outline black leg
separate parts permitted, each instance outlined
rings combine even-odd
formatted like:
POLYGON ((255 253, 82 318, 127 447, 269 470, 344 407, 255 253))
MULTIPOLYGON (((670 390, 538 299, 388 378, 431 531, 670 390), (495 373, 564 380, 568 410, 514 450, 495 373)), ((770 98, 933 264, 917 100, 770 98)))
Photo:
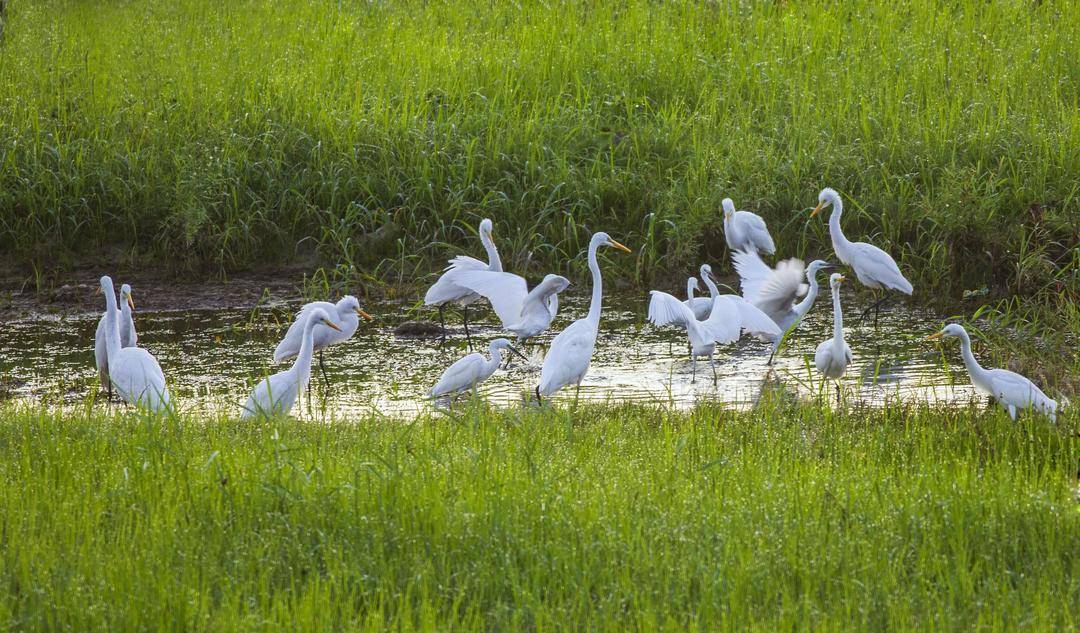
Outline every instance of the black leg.
POLYGON ((714 387, 716 387, 718 383, 718 379, 715 366, 715 362, 713 354, 710 354, 710 364, 712 368, 713 380, 714 387))
POLYGON ((835 384, 836 390, 837 405, 839 406, 841 402, 841 398, 839 382, 838 380, 835 384))
POLYGON ((542 403, 542 398, 540 392, 538 384, 535 388, 535 393, 537 400, 538 404, 542 403))
POLYGON ((696 382, 696 358, 692 356, 691 355, 692 367, 692 384, 696 382))
POLYGON ((446 339, 447 333, 445 322, 445 305, 442 303, 439 307, 439 312, 440 322, 442 333, 440 341, 440 345, 444 344, 446 339))
POLYGON ((328 378, 327 373, 325 369, 323 357, 323 352, 321 349, 319 352, 319 365, 322 375, 325 386, 329 391, 330 384, 328 378))
POLYGON ((466 304, 463 308, 463 319, 465 332, 466 334, 468 349, 472 351, 471 337, 468 326, 468 308, 466 304))

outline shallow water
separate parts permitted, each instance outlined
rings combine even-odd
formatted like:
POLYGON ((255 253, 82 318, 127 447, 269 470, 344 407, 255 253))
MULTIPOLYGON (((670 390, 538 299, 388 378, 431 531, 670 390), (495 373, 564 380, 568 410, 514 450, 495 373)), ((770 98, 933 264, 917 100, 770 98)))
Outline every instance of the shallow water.
MULTIPOLYGON (((683 409, 702 401, 716 401, 740 408, 752 406, 764 388, 779 389, 796 398, 836 397, 832 384, 824 384, 812 366, 816 344, 832 335, 831 305, 825 296, 816 306, 769 368, 768 345, 745 337, 739 343, 718 348, 715 386, 707 360, 698 360, 696 382, 692 381, 685 332, 671 328, 659 329, 645 322, 646 300, 606 300, 597 348, 579 397, 583 400, 656 402, 683 409)), ((273 350, 290 319, 293 307, 135 313, 140 345, 150 350, 161 363, 174 398, 182 411, 237 412, 254 383, 267 372, 280 370, 270 365, 273 350)), ((331 387, 327 392, 315 367, 311 402, 302 401, 293 414, 306 419, 338 419, 355 413, 412 414, 433 407, 423 396, 442 371, 467 352, 458 313, 448 312, 452 338, 440 347, 437 339, 398 338, 393 329, 405 320, 435 316, 414 311, 411 304, 383 302, 364 306, 377 320, 362 324, 353 339, 326 351, 325 362, 331 387)), ((855 357, 840 385, 846 404, 880 405, 896 400, 965 406, 979 400, 953 354, 943 366, 940 350, 919 340, 940 325, 941 317, 927 311, 897 306, 883 310, 875 333, 872 315, 860 323, 856 295, 845 295, 845 332, 855 357)), ((64 314, 8 321, 0 335, 0 398, 37 402, 77 404, 100 392, 93 354, 93 336, 99 314, 64 314)), ((501 406, 518 405, 535 386, 550 333, 526 349, 530 364, 515 358, 509 371, 499 371, 479 390, 486 399, 501 406)), ((470 315, 481 320, 471 328, 478 348, 501 334, 492 313, 473 309, 470 315)), ((585 299, 567 298, 554 328, 558 332, 588 309, 585 299)), ((574 399, 573 388, 556 395, 555 400, 574 399)))

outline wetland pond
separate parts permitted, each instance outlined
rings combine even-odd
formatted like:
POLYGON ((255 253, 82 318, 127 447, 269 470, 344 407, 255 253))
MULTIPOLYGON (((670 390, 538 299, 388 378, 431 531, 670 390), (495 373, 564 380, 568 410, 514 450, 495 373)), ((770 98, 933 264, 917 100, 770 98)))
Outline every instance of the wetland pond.
MULTIPOLYGON (((645 321, 646 299, 606 297, 595 355, 579 395, 582 401, 618 403, 632 401, 686 408, 707 400, 738 408, 751 407, 765 389, 778 389, 800 400, 823 397, 835 402, 835 390, 823 382, 812 365, 815 346, 832 334, 832 312, 826 289, 803 324, 793 334, 770 368, 768 345, 746 336, 736 344, 717 347, 715 385, 707 360, 698 360, 696 383, 692 381, 685 332, 670 327, 656 328, 645 321)), ((352 340, 328 349, 324 357, 331 388, 323 388, 317 356, 313 365, 311 398, 303 397, 293 413, 301 419, 336 420, 374 413, 401 418, 433 409, 423 395, 449 365, 467 352, 458 311, 446 311, 451 336, 441 347, 438 338, 397 337, 394 329, 406 320, 437 318, 434 311, 419 311, 413 303, 383 301, 364 303, 376 321, 362 323, 352 340)), ((237 413, 256 380, 283 367, 271 366, 272 352, 299 305, 279 303, 250 309, 233 308, 174 311, 135 311, 139 342, 160 360, 174 399, 182 412, 237 413)), ((841 383, 846 405, 878 406, 897 401, 962 406, 982 402, 970 385, 962 366, 951 355, 946 363, 939 348, 920 339, 941 325, 942 315, 898 304, 883 308, 876 331, 872 315, 861 321, 856 296, 845 293, 845 333, 855 357, 841 383)), ((83 310, 7 319, 0 337, 0 399, 74 407, 103 396, 94 364, 93 336, 100 313, 83 310)), ((480 387, 480 395, 499 407, 520 406, 537 383, 543 354, 554 333, 550 331, 524 349, 531 363, 514 358, 509 371, 500 370, 480 387)), ((489 309, 470 309, 474 347, 486 354, 487 342, 503 334, 489 309)), ((587 311, 586 297, 566 297, 552 331, 557 332, 587 311)), ((565 389, 553 398, 564 403, 575 398, 574 389, 565 389)))

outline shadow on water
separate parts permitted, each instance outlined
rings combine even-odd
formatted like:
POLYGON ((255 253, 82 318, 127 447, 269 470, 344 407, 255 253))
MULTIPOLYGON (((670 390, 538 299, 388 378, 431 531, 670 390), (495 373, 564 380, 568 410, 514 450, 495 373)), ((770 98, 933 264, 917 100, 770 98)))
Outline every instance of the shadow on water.
MULTIPOLYGON (((816 344, 831 335, 832 317, 828 302, 821 300, 770 367, 767 344, 744 337, 738 344, 718 348, 715 387, 707 361, 698 360, 697 381, 692 382, 684 332, 671 328, 658 329, 644 321, 645 301, 607 298, 595 355, 579 395, 583 400, 616 402, 637 401, 687 408, 701 401, 720 402, 739 408, 751 406, 766 388, 800 399, 834 397, 832 384, 824 385, 812 364, 816 344)), ((292 316, 286 309, 233 309, 135 313, 140 344, 157 356, 182 411, 237 411, 257 379, 280 368, 271 365, 272 352, 292 316)), ((294 413, 303 418, 340 418, 353 413, 409 414, 432 408, 422 395, 446 367, 466 353, 458 314, 448 313, 454 334, 441 348, 437 339, 395 337, 394 327, 418 316, 406 304, 385 302, 366 305, 377 321, 362 324, 354 339, 327 351, 325 358, 332 388, 323 390, 317 368, 313 368, 311 405, 303 401, 294 413)), ((966 405, 979 400, 961 369, 943 366, 937 349, 919 340, 940 324, 940 317, 923 310, 897 306, 882 312, 876 333, 870 320, 848 324, 845 333, 855 360, 841 383, 847 403, 876 406, 897 401, 966 405)), ((0 335, 0 399, 76 404, 101 395, 93 358, 93 335, 99 315, 86 313, 8 321, 0 335)), ((531 364, 516 359, 508 371, 498 371, 480 390, 493 405, 508 406, 521 403, 536 384, 550 334, 525 349, 531 364)), ((568 297, 555 327, 557 332, 588 309, 584 298, 568 297)), ((480 348, 500 333, 493 315, 484 313, 473 333, 480 348)), ((555 398, 572 399, 575 393, 569 388, 555 398)))

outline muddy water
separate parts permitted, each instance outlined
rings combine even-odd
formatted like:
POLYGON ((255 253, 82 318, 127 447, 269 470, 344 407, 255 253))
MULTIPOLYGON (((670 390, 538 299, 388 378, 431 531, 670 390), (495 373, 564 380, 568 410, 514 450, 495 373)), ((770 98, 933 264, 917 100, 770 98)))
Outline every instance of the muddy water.
MULTIPOLYGON (((596 352, 579 396, 583 401, 651 401, 684 409, 706 399, 744 408, 753 404, 765 388, 782 390, 797 398, 836 398, 832 384, 824 384, 814 369, 812 357, 816 344, 832 335, 831 305, 826 296, 816 306, 772 366, 767 365, 768 345, 746 338, 736 344, 718 348, 715 383, 707 361, 698 360, 696 383, 692 378, 685 333, 672 328, 658 329, 644 322, 645 300, 606 300, 596 352)), ((235 412, 257 380, 277 367, 270 365, 273 349, 288 324, 293 307, 276 309, 136 312, 139 342, 159 359, 174 397, 182 411, 235 412)), ((467 352, 457 314, 448 313, 453 337, 440 347, 437 340, 395 337, 394 328, 405 320, 432 316, 416 312, 411 304, 377 303, 364 306, 378 318, 374 323, 362 323, 354 339, 324 354, 330 389, 314 384, 322 378, 315 367, 311 401, 302 401, 293 414, 310 419, 339 419, 355 413, 412 414, 432 407, 422 396, 444 369, 467 352)), ((876 332, 871 317, 860 323, 855 296, 846 296, 846 335, 855 358, 841 384, 846 403, 878 405, 897 400, 965 405, 978 400, 953 354, 944 366, 939 350, 918 340, 941 323, 939 315, 898 306, 882 311, 876 332)), ((75 405, 101 395, 93 358, 93 334, 99 314, 82 313, 9 320, 0 332, 0 399, 75 405)), ((500 371, 482 386, 481 395, 497 405, 516 406, 536 384, 549 335, 525 350, 532 363, 515 360, 509 371, 500 371)), ((479 347, 500 334, 493 315, 484 310, 472 330, 479 347)), ((568 298, 556 323, 557 332, 588 309, 583 298, 568 298)), ((555 397, 564 400, 575 397, 572 388, 555 397)))

